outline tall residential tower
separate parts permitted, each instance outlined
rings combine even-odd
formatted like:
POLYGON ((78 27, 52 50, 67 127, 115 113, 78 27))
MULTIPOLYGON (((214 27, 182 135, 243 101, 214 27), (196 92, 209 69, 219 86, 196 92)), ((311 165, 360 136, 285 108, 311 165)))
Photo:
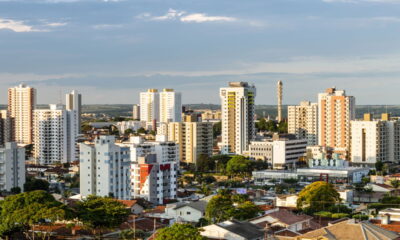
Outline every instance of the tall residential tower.
POLYGON ((255 122, 254 124, 255 110, 254 104, 256 93, 256 89, 254 86, 250 86, 247 82, 230 82, 228 87, 220 89, 221 106, 222 116, 222 136, 221 151, 225 154, 231 153, 242 154, 243 152, 248 150, 248 145, 255 135, 255 122))
POLYGON ((76 113, 78 129, 78 133, 80 132, 81 120, 82 99, 81 94, 80 94, 76 91, 74 89, 71 93, 67 94, 66 95, 66 110, 70 111, 75 109, 76 113))
POLYGON ((301 101, 300 105, 294 106, 288 106, 288 133, 295 134, 298 139, 306 139, 308 145, 318 145, 318 103, 311 103, 307 101, 301 101))
POLYGON ((140 95, 140 120, 142 121, 149 122, 153 122, 153 120, 159 120, 159 94, 157 89, 148 89, 147 92, 141 92, 140 95))
POLYGON ((278 114, 277 118, 278 122, 281 122, 282 120, 282 106, 283 90, 283 85, 282 81, 278 81, 277 86, 277 94, 278 104, 277 108, 278 114))
POLYGON ((172 89, 163 89, 163 91, 159 93, 160 100, 159 107, 160 114, 159 121, 167 123, 168 122, 181 122, 182 116, 182 112, 181 93, 176 92, 172 89))

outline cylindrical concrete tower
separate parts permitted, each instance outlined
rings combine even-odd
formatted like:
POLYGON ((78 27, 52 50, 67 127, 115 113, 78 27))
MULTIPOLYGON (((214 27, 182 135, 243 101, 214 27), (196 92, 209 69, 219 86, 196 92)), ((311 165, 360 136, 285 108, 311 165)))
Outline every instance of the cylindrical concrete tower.
POLYGON ((282 121, 282 97, 283 85, 282 81, 278 81, 277 86, 277 92, 278 104, 277 108, 278 106, 278 115, 277 119, 279 123, 280 122, 282 121))

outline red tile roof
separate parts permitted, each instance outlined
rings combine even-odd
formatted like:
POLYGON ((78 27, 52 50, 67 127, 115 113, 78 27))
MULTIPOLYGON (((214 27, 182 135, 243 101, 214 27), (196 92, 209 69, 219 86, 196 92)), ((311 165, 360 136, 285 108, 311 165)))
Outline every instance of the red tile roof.
POLYGON ((125 205, 126 207, 131 208, 136 204, 137 204, 137 200, 116 200, 119 202, 125 205))

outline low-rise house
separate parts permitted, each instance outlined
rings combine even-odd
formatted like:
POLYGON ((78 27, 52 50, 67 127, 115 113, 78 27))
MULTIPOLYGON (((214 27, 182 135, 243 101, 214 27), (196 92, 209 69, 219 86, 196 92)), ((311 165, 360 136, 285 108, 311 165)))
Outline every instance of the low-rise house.
POLYGON ((276 208, 272 210, 267 211, 265 215, 249 220, 250 223, 258 225, 260 227, 265 228, 269 226, 276 229, 278 228, 285 229, 298 233, 300 231, 304 231, 311 228, 311 224, 312 217, 307 215, 297 215, 285 209, 276 208))
POLYGON ((128 208, 132 214, 136 214, 137 215, 142 213, 144 209, 144 207, 139 204, 138 204, 137 200, 117 200, 126 206, 126 208, 128 208))
POLYGON ((353 203, 377 203, 384 197, 386 193, 382 192, 361 192, 355 191, 354 194, 353 199, 353 203))
POLYGON ((277 195, 275 200, 276 204, 276 207, 288 207, 293 208, 297 207, 297 201, 298 197, 296 194, 292 194, 290 195, 277 195))
POLYGON ((370 188, 373 192, 380 192, 393 194, 397 191, 396 190, 395 188, 391 186, 386 184, 376 183, 370 183, 366 185, 366 188, 370 188))
POLYGON ((247 222, 242 222, 235 220, 229 220, 227 221, 203 227, 203 232, 202 230, 201 235, 209 239, 214 239, 235 240, 264 240, 264 232, 262 228, 254 224, 247 222))
POLYGON ((325 227, 312 231, 306 233, 293 239, 300 240, 321 239, 326 240, 330 239, 345 240, 390 240, 399 239, 400 235, 394 232, 386 230, 367 221, 363 222, 357 222, 353 219, 349 220, 343 221, 333 224, 331 224, 325 227))
POLYGON ((195 223, 199 221, 199 219, 204 217, 207 204, 207 202, 205 201, 198 201, 194 202, 180 202, 172 204, 167 204, 166 208, 165 209, 165 214, 160 216, 161 217, 170 218, 174 218, 176 222, 184 222, 195 223))

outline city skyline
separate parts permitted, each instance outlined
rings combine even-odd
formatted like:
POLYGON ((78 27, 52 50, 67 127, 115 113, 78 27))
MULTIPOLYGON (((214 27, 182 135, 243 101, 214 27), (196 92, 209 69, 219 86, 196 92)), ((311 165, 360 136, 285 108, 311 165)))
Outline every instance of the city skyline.
POLYGON ((397 16, 400 9, 400 0, 314 0, 294 1, 290 0, 254 1, 211 1, 191 2, 182 1, 66 0, 0 0, 0 34, 2 54, 0 58, 0 89, 5 89, 0 96, 0 104, 6 104, 6 89, 22 82, 38 89, 38 103, 57 103, 61 89, 64 93, 77 88, 85 97, 85 104, 116 104, 120 103, 131 104, 139 102, 139 92, 149 88, 173 88, 183 94, 183 103, 219 103, 218 89, 230 81, 246 81, 254 84, 260 92, 256 104, 276 105, 275 84, 280 79, 285 85, 283 104, 292 104, 305 100, 315 102, 317 93, 334 86, 356 97, 358 104, 400 104, 397 99, 400 55, 398 44, 400 34, 397 30, 400 20, 397 16))

